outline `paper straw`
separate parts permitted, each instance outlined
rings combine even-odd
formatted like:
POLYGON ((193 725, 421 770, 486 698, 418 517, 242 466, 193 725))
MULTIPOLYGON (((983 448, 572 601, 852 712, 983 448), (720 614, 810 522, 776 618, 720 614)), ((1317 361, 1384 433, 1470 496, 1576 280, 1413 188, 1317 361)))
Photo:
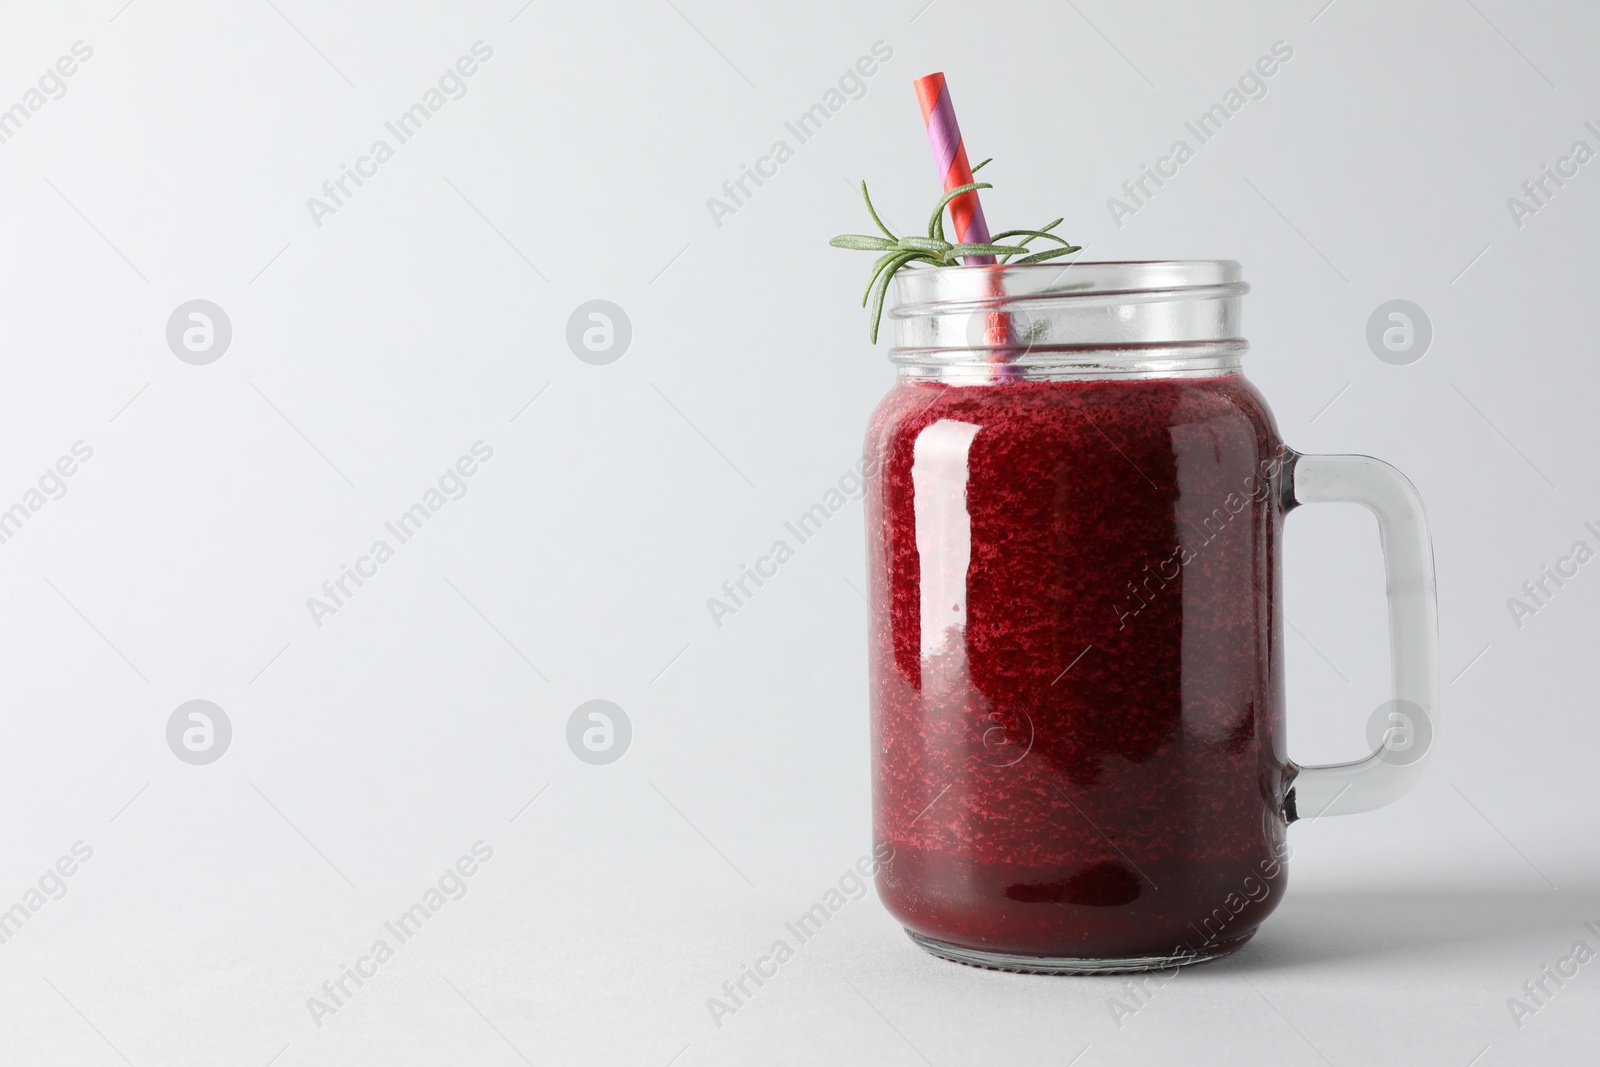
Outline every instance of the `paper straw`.
MULTIPOLYGON (((916 79, 914 85, 936 163, 946 191, 975 182, 944 74, 936 72, 916 79)), ((949 205, 955 240, 961 243, 990 243, 991 239, 976 190, 957 196, 949 205)), ((990 345, 1003 345, 1012 339, 1010 316, 1001 311, 992 311, 985 314, 985 342, 990 345)), ((993 373, 996 380, 1004 381, 1021 377, 1020 369, 1008 365, 1020 352, 1002 348, 991 353, 989 359, 998 364, 993 373)), ((962 265, 996 265, 994 255, 963 256, 962 265)), ((990 295, 1000 297, 1003 290, 997 275, 989 280, 990 295)))
MULTIPOLYGON (((944 74, 936 72, 916 79, 914 85, 936 163, 945 191, 972 183, 974 179, 944 74)), ((955 198, 949 205, 956 243, 989 243, 990 237, 976 190, 955 198)), ((964 265, 995 264, 993 255, 963 257, 964 265)))

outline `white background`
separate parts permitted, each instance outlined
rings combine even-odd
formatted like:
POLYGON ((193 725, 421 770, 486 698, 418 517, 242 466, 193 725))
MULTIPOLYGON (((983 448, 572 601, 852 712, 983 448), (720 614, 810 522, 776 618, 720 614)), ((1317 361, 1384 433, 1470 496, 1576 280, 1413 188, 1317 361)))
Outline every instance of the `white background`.
MULTIPOLYGON (((44 1, 0 5, 0 109, 81 40, 94 55, 0 150, 0 291, 6 383, 0 394, 0 509, 16 502, 79 439, 94 455, 0 550, 2 908, 81 839, 94 855, 0 950, 0 1059, 9 1064, 681 1063, 1516 1063, 1588 1061, 1600 1036, 1600 962, 1516 1027, 1506 1001, 1600 921, 1594 781, 1598 562, 1517 628, 1505 602, 1596 523, 1594 314, 1600 162, 1589 164, 1519 229, 1505 201, 1600 121, 1600 14, 1576 2, 1014 3, 737 4, 706 1, 420 3, 44 1), (867 223, 852 183, 870 179, 891 222, 916 229, 938 192, 910 80, 946 70, 972 157, 995 156, 986 203, 996 229, 1055 218, 1095 258, 1236 258, 1246 265, 1248 368, 1295 448, 1374 453, 1407 471, 1427 499, 1438 559, 1446 722, 1423 785, 1389 810, 1298 826, 1287 900, 1243 953, 1185 973, 1116 1025, 1117 979, 1030 979, 962 968, 923 956, 870 896, 847 906, 736 1014, 715 1025, 705 1005, 870 847, 861 505, 853 503, 720 630, 704 603, 856 462, 865 417, 892 380, 856 303, 869 258, 824 244, 867 223), (495 849, 469 888, 319 1028, 307 1000, 480 838, 495 849), (452 502, 319 629, 305 604, 479 439, 495 454, 452 502), (1294 57, 1149 203, 1117 227, 1105 203, 1281 39, 1294 57), (305 204, 480 39, 494 57, 320 228, 305 204), (894 58, 720 228, 705 205, 881 39, 894 58), (620 763, 589 767, 566 747, 567 716, 593 697, 622 705, 635 733, 620 763), (1420 363, 1391 367, 1367 350, 1367 316, 1394 297, 1425 308, 1435 339, 1420 363), (166 747, 167 717, 187 699, 216 701, 235 731, 222 760, 190 767, 166 747), (580 362, 564 340, 571 311, 597 297, 625 308, 634 339, 613 365, 580 362), (234 338, 221 360, 193 367, 168 350, 166 319, 191 298, 225 308, 234 338)), ((1376 527, 1356 509, 1316 508, 1291 520, 1287 564, 1291 753, 1302 763, 1355 757, 1387 679, 1376 527)))

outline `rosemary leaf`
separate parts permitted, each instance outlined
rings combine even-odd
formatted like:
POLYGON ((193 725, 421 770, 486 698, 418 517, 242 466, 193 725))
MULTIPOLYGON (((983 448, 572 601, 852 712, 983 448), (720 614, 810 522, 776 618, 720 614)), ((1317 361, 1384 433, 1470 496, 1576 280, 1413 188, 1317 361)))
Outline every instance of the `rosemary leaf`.
POLYGON ((1056 241, 1064 245, 1071 243, 1056 235, 1049 233, 1044 230, 1036 230, 1019 229, 1006 231, 993 235, 992 240, 997 242, 1004 238, 1027 234, 1030 238, 1041 237, 1056 241))
MULTIPOLYGON (((1037 231, 1009 231, 1001 236, 1009 236, 1015 233, 1026 233, 1030 234, 1018 243, 1026 247, 1036 236, 1042 236, 1052 240, 1057 240, 1064 244, 1069 243, 1048 232, 1061 223, 1064 219, 1058 218, 1046 224, 1037 231)), ((1008 256, 999 260, 1003 264, 1008 263, 1012 257, 1008 256)))
POLYGON ((908 252, 902 254, 889 264, 882 276, 873 295, 869 315, 871 320, 870 339, 872 343, 876 344, 886 293, 894 275, 899 269, 914 259, 927 257, 925 253, 917 252, 908 252))
POLYGON ((945 258, 955 246, 943 240, 912 237, 907 236, 899 239, 898 246, 901 250, 925 252, 945 258))
POLYGON ((952 246, 948 255, 955 257, 965 257, 983 255, 997 255, 1017 254, 1027 250, 1021 246, 1012 246, 989 243, 965 243, 952 246))
POLYGON ((866 307, 874 285, 886 267, 903 253, 895 251, 886 254, 878 259, 873 266, 867 287, 864 291, 861 303, 861 307, 866 307))
POLYGON ((1081 251, 1081 246, 1069 246, 1031 254, 1015 261, 1019 264, 1037 263, 1081 251))
POLYGON ((896 241, 870 235, 846 234, 830 239, 829 244, 834 247, 855 250, 880 251, 897 248, 896 241))
POLYGON ((938 202, 931 216, 928 229, 930 238, 935 237, 942 239, 942 215, 949 203, 959 196, 981 189, 989 189, 994 187, 988 183, 969 183, 954 188, 945 193, 938 202), (936 227, 939 232, 935 234, 936 227))
MULTIPOLYGON (((1057 242, 1061 247, 1028 254, 1015 262, 1019 264, 1039 263, 1082 250, 1050 232, 1064 221, 1058 217, 1037 230, 1022 229, 1002 231, 985 243, 951 243, 945 239, 943 213, 953 200, 965 194, 993 187, 987 183, 972 182, 950 190, 941 196, 929 221, 927 237, 898 237, 884 224, 871 201, 866 182, 862 181, 861 190, 869 215, 883 237, 859 234, 846 234, 832 238, 829 245, 852 250, 878 251, 884 253, 874 262, 861 304, 869 308, 869 334, 873 343, 877 340, 888 289, 898 271, 913 263, 926 263, 936 267, 958 265, 962 258, 977 256, 996 256, 1001 264, 1008 264, 1014 256, 1029 252, 1028 245, 1038 237, 1057 242), (1013 244, 1000 243, 1008 238, 1021 238, 1013 244)), ((986 158, 971 169, 976 172, 992 161, 986 158)))
POLYGON ((869 214, 882 233, 891 241, 897 240, 896 235, 882 222, 871 201, 867 189, 866 181, 862 180, 861 185, 864 200, 869 214))

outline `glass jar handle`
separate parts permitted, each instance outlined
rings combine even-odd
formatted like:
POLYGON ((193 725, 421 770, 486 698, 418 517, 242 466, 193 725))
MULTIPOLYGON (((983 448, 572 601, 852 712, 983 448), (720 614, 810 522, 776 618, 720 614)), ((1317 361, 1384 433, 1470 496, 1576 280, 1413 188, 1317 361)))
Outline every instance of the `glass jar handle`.
POLYGON ((1407 792, 1419 777, 1437 725, 1439 692, 1437 601, 1432 547, 1421 498, 1412 483, 1397 469, 1377 459, 1356 455, 1301 455, 1289 451, 1284 496, 1286 511, 1305 503, 1340 502, 1361 504, 1376 516, 1385 564, 1393 696, 1383 739, 1369 756, 1352 762, 1298 767, 1284 803, 1288 820, 1362 812, 1384 806, 1407 792), (1404 732, 1404 745, 1390 744, 1396 728, 1404 732))

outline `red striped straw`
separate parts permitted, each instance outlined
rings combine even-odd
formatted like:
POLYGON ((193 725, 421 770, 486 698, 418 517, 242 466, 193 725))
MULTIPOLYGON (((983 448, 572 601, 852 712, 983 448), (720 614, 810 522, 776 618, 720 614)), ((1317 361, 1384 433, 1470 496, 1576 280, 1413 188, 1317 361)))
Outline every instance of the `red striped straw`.
MULTIPOLYGON (((956 117, 944 73, 937 72, 915 79, 914 86, 945 192, 975 181, 956 117)), ((949 205, 956 243, 990 243, 991 239, 976 190, 954 198, 949 205)), ((1011 339, 1010 315, 1000 311, 991 311, 985 314, 985 341, 998 347, 1011 339)), ((997 380, 1004 381, 1020 377, 1018 369, 1007 365, 1021 353, 1000 347, 988 357, 998 365, 992 373, 997 380)), ((963 256, 962 265, 996 265, 994 255, 963 256)), ((991 276, 988 283, 991 296, 999 297, 1002 293, 998 276, 991 276)))
MULTIPOLYGON (((946 191, 975 182, 944 74, 936 72, 916 79, 914 85, 936 163, 946 191)), ((990 237, 976 190, 954 198, 949 207, 956 243, 989 243, 990 237)), ((964 265, 995 264, 995 258, 990 255, 963 257, 964 265)))

